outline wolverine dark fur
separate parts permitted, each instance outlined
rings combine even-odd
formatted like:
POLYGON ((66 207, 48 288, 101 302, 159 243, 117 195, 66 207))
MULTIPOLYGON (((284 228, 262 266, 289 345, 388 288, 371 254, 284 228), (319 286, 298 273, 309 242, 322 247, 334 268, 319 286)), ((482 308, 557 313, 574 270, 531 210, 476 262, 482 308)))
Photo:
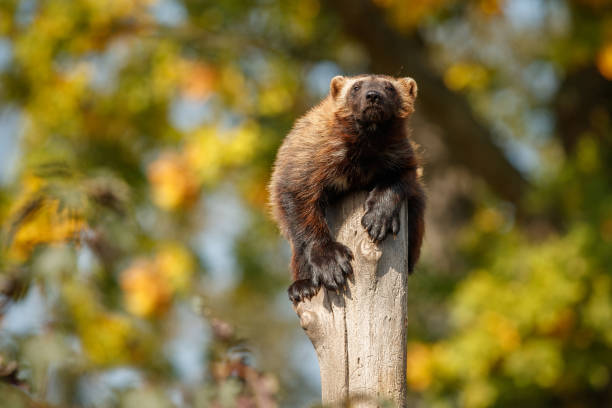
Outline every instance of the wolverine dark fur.
POLYGON ((314 296, 322 285, 333 291, 345 287, 347 277, 353 273, 351 263, 353 256, 350 249, 334 240, 324 218, 326 207, 341 195, 350 191, 368 190, 369 194, 365 202, 365 214, 360 222, 375 242, 382 242, 388 233, 397 234, 400 226, 399 213, 401 205, 406 199, 408 208, 409 248, 408 266, 411 274, 419 257, 424 231, 424 219, 425 195, 417 172, 419 164, 408 135, 406 121, 412 112, 417 92, 416 82, 410 78, 395 78, 377 75, 364 75, 355 77, 334 77, 331 82, 329 95, 318 105, 297 121, 279 149, 270 186, 272 210, 283 234, 289 239, 293 251, 291 265, 294 281, 288 290, 290 299, 295 303, 314 296))

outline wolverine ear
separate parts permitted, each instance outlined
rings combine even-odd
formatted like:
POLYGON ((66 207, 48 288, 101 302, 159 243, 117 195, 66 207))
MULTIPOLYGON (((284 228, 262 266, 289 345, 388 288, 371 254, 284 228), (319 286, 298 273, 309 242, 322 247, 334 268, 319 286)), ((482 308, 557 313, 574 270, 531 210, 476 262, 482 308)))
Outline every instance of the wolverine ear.
POLYGON ((338 95, 340 92, 345 81, 345 77, 341 76, 337 76, 333 77, 330 83, 330 95, 335 99, 338 95))
POLYGON ((404 77, 406 78, 401 78, 399 81, 402 88, 406 95, 407 96, 408 96, 414 100, 416 99, 417 95, 417 85, 414 79, 413 79, 409 77, 404 77))

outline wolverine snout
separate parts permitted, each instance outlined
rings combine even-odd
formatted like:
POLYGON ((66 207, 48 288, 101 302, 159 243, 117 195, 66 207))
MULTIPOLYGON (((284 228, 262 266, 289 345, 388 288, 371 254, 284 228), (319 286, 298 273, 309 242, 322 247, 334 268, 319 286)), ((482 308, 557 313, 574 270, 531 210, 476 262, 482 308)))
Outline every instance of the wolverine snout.
POLYGON ((366 93, 366 100, 371 103, 376 103, 380 102, 382 98, 382 94, 380 92, 372 90, 371 90, 366 93))

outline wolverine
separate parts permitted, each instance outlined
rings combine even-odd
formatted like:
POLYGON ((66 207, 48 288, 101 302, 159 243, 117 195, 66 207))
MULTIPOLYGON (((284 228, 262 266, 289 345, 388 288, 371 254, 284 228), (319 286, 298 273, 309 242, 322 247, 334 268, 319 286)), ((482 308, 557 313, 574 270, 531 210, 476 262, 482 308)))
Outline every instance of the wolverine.
POLYGON ((277 155, 269 188, 272 213, 282 233, 290 242, 292 249, 291 269, 294 281, 288 289, 289 299, 295 303, 313 297, 322 286, 335 292, 345 287, 347 278, 353 273, 351 263, 353 255, 350 249, 333 239, 325 219, 326 208, 345 193, 366 189, 368 193, 361 223, 373 241, 380 244, 389 234, 397 235, 400 227, 399 213, 403 203, 407 203, 409 243, 408 273, 412 273, 419 256, 424 233, 425 194, 419 175, 419 163, 406 123, 413 111, 417 92, 416 82, 411 78, 395 78, 383 75, 362 75, 351 77, 337 76, 332 79, 328 96, 298 120, 284 140, 277 155))

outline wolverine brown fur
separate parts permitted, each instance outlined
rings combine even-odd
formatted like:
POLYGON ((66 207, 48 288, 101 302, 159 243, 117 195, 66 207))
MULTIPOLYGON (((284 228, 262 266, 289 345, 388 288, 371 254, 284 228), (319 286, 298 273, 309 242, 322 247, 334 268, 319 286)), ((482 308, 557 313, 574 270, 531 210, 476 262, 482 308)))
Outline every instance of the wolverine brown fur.
POLYGON ((326 207, 341 195, 350 191, 369 190, 361 223, 375 242, 381 242, 389 233, 396 234, 399 230, 399 209, 405 199, 408 207, 409 249, 408 269, 411 274, 419 257, 424 231, 425 194, 417 172, 419 163, 408 135, 406 121, 414 109, 417 87, 413 79, 374 75, 363 75, 354 77, 334 77, 330 84, 330 93, 321 103, 297 120, 278 152, 270 185, 270 198, 273 214, 284 236, 288 237, 293 249, 291 264, 294 282, 288 289, 290 299, 295 302, 314 296, 322 285, 333 291, 345 287, 347 277, 352 274, 351 261, 353 257, 350 249, 334 240, 324 219, 326 207))

